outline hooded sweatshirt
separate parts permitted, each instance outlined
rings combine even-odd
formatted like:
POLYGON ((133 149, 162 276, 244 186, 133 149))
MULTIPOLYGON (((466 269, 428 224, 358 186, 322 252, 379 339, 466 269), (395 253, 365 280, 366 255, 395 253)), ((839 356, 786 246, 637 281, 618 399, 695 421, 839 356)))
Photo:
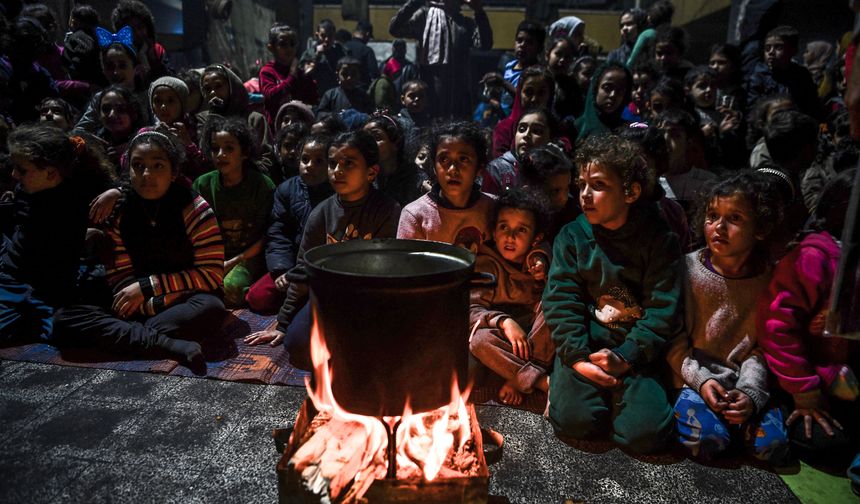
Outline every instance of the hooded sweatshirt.
POLYGON ((265 151, 271 150, 268 125, 263 115, 249 109, 249 95, 243 84, 242 80, 230 69, 222 65, 213 65, 201 74, 201 89, 204 75, 213 69, 225 77, 229 85, 230 95, 225 104, 217 109, 210 106, 208 110, 197 113, 198 127, 198 137, 202 139, 203 132, 206 123, 210 116, 217 115, 228 117, 239 117, 247 120, 248 124, 256 133, 259 140, 265 151))

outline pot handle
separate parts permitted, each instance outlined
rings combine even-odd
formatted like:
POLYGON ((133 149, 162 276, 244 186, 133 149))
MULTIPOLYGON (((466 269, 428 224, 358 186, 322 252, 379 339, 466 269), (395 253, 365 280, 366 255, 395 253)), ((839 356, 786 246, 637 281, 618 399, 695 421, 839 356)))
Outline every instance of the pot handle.
POLYGON ((285 273, 285 278, 291 282, 302 283, 308 283, 308 275, 307 271, 303 265, 297 265, 285 273))
POLYGON ((494 287, 497 285, 497 281, 496 277, 492 273, 484 272, 473 272, 469 279, 469 289, 482 288, 494 287))

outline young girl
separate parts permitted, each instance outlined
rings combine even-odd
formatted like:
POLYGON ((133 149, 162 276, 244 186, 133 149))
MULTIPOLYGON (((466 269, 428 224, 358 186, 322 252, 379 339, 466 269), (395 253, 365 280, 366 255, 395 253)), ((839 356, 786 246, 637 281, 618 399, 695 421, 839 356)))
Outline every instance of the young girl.
POLYGON ((209 152, 216 169, 200 177, 193 182, 193 187, 209 204, 216 214, 225 243, 224 282, 224 295, 226 306, 235 307, 241 306, 249 287, 265 273, 263 246, 269 216, 272 208, 274 185, 271 180, 252 165, 256 152, 252 132, 245 122, 238 119, 228 119, 213 117, 204 129, 203 150, 209 152))
POLYGON ((685 79, 685 90, 689 103, 697 115, 704 140, 707 157, 710 161, 710 166, 716 171, 722 171, 726 169, 736 170, 742 163, 743 157, 743 138, 740 133, 741 123, 741 117, 739 112, 725 106, 718 107, 715 79, 715 72, 708 66, 697 66, 689 71, 685 79))
POLYGON ((313 135, 304 138, 300 146, 299 167, 299 176, 291 178, 279 185, 275 193, 265 253, 268 274, 262 276, 249 290, 245 298, 250 308, 256 312, 266 314, 275 314, 283 303, 289 283, 284 274, 295 266, 300 243, 310 211, 334 192, 328 181, 327 168, 330 137, 313 135))
POLYGON ((402 206, 412 202, 420 196, 420 185, 417 167, 406 156, 404 145, 404 136, 399 124, 392 116, 384 113, 375 113, 363 128, 371 134, 378 143, 380 172, 375 181, 375 187, 394 199, 402 206))
POLYGON ((766 362, 757 344, 758 336, 755 326, 755 305, 766 289, 771 275, 768 258, 768 236, 778 224, 781 211, 779 202, 763 178, 755 173, 742 173, 714 185, 703 199, 704 207, 700 215, 706 247, 687 255, 684 282, 685 334, 675 340, 669 352, 668 361, 674 375, 675 387, 683 387, 675 403, 675 418, 680 441, 696 457, 707 461, 727 449, 733 436, 742 436, 755 457, 777 464, 786 461, 787 439, 782 412, 770 402, 766 362))
POLYGON ((574 76, 569 73, 576 49, 569 38, 562 37, 551 40, 546 53, 547 66, 554 76, 555 83, 553 111, 557 116, 563 120, 568 117, 576 117, 582 114, 584 102, 583 95, 574 76))
POLYGON ((110 350, 124 352, 136 356, 151 356, 151 350, 166 351, 199 372, 204 363, 200 344, 195 341, 217 330, 224 312, 224 304, 215 294, 220 290, 223 273, 223 246, 215 216, 207 203, 192 191, 175 183, 183 152, 182 147, 161 132, 150 131, 139 134, 129 143, 128 155, 130 189, 125 200, 118 206, 115 218, 106 230, 113 247, 113 258, 107 266, 107 279, 114 296, 102 305, 74 305, 59 310, 56 315, 56 329, 58 341, 69 344, 92 343, 110 350))
POLYGON ((511 150, 490 162, 483 175, 481 190, 487 193, 499 195, 508 189, 520 186, 519 164, 528 150, 546 144, 555 138, 558 133, 558 123, 550 111, 544 108, 532 108, 523 113, 516 125, 515 135, 511 150))
POLYGON ((174 77, 161 77, 153 82, 149 88, 149 101, 151 109, 156 119, 156 129, 174 136, 185 146, 186 160, 182 167, 182 173, 191 181, 211 169, 211 163, 198 146, 195 119, 189 114, 188 107, 189 89, 183 81, 174 77))
POLYGON ((777 265, 769 286, 759 302, 757 320, 761 346, 769 368, 777 378, 780 388, 792 396, 793 409, 786 422, 793 450, 797 455, 826 462, 830 465, 846 464, 855 453, 860 434, 860 404, 856 377, 860 369, 860 346, 857 341, 836 337, 823 337, 824 324, 830 307, 833 285, 841 252, 840 238, 845 222, 849 196, 856 171, 852 169, 841 173, 824 187, 807 229, 798 236, 799 241, 777 265))
POLYGON ((87 207, 91 199, 111 183, 113 170, 94 138, 89 141, 77 136, 71 137, 56 127, 44 125, 18 127, 9 134, 8 145, 13 168, 12 175, 18 183, 13 201, 0 204, 0 220, 4 231, 3 245, 0 249, 0 342, 16 337, 48 339, 51 335, 53 309, 75 301, 78 266, 87 228, 87 207))
POLYGON ((39 122, 52 124, 64 131, 69 131, 75 123, 75 115, 76 113, 70 104, 61 98, 46 98, 41 103, 39 107, 39 122))
POLYGON ((309 133, 309 126, 302 122, 295 122, 278 130, 275 141, 276 164, 269 174, 275 184, 277 185, 299 174, 299 160, 302 142, 309 133))
POLYGON ((553 74, 544 67, 536 66, 528 68, 522 72, 518 85, 511 114, 497 124, 493 132, 493 158, 499 157, 512 148, 513 140, 517 124, 524 110, 535 108, 544 108, 551 109, 553 105, 553 94, 555 85, 553 74))
POLYGON ((653 123, 658 115, 669 110, 676 109, 687 110, 684 91, 682 84, 675 80, 663 77, 651 88, 648 99, 648 118, 649 122, 653 123))
MULTIPOLYGON (((301 265, 305 251, 321 245, 356 239, 391 238, 395 233, 400 207, 394 200, 374 188, 372 184, 379 171, 379 157, 377 144, 370 134, 362 130, 340 134, 332 142, 328 151, 328 178, 336 194, 326 199, 310 213, 301 241, 298 253, 298 261, 301 265)), ((273 346, 283 342, 291 352, 306 358, 310 336, 311 314, 308 299, 308 290, 306 284, 290 283, 287 288, 286 298, 278 315, 278 324, 276 330, 253 333, 244 339, 247 344, 258 344, 268 342, 273 346)))
POLYGON ((131 91, 121 86, 113 85, 102 92, 96 102, 98 117, 101 127, 96 134, 104 141, 109 160, 121 171, 122 165, 119 158, 125 153, 129 141, 144 123, 144 113, 139 103, 131 91))
POLYGON ((470 326, 477 328, 470 339, 470 351, 481 363, 506 380, 499 392, 499 398, 504 404, 519 405, 522 401, 522 394, 531 394, 535 389, 547 392, 549 384, 547 370, 553 359, 554 347, 540 309, 540 299, 544 288, 550 253, 542 247, 549 219, 549 211, 542 193, 521 189, 512 189, 501 196, 498 202, 492 240, 480 245, 476 259, 475 270, 492 273, 497 279, 496 287, 476 289, 471 292, 470 326))
POLYGON ((461 245, 476 251, 479 245, 490 237, 494 201, 492 197, 483 193, 474 181, 487 162, 487 147, 483 132, 471 123, 454 123, 441 126, 435 130, 429 141, 429 150, 433 155, 436 179, 430 191, 403 209, 397 231, 397 238, 431 240, 461 245))
POLYGON ((590 439, 608 427, 615 442, 635 452, 648 452, 658 449, 668 441, 673 431, 673 412, 661 382, 663 352, 667 342, 679 329, 677 311, 680 292, 680 250, 676 237, 661 218, 647 191, 648 185, 646 169, 636 146, 613 135, 590 138, 577 152, 579 196, 583 214, 561 230, 554 243, 553 259, 543 300, 544 315, 556 347, 556 357, 550 382, 548 417, 558 435, 580 439, 590 439))
POLYGON ((572 176, 572 164, 561 148, 554 144, 550 144, 532 149, 523 156, 521 164, 520 175, 523 187, 544 193, 549 205, 549 213, 550 222, 545 234, 546 241, 551 244, 563 226, 571 222, 582 213, 577 198, 571 196, 570 191, 572 176))
POLYGON ((624 66, 618 63, 606 63, 597 69, 591 81, 585 103, 583 115, 576 120, 576 126, 578 133, 577 141, 579 142, 593 135, 602 135, 619 129, 624 123, 622 116, 626 106, 631 101, 632 77, 629 70, 624 66))

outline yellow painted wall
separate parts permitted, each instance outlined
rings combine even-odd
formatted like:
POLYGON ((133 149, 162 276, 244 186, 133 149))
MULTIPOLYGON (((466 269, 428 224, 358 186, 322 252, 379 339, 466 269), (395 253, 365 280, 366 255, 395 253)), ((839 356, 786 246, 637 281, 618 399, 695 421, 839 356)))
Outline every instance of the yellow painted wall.
MULTIPOLYGON (((620 39, 618 27, 619 11, 584 11, 560 9, 559 16, 575 15, 585 21, 587 36, 597 41, 606 53, 618 46, 620 39)), ((516 27, 524 18, 524 9, 486 7, 494 35, 494 49, 512 49, 516 27)), ((676 7, 674 19, 675 25, 683 25, 698 18, 730 6, 732 0, 673 0, 676 7)), ((369 13, 370 21, 374 27, 374 39, 379 40, 392 40, 387 28, 390 20, 396 12, 396 8, 385 6, 371 6, 369 13)), ((352 31, 355 26, 355 21, 343 21, 340 6, 318 6, 314 8, 314 24, 325 18, 333 20, 336 26, 352 31)), ((469 9, 464 7, 464 13, 469 14, 469 9)))

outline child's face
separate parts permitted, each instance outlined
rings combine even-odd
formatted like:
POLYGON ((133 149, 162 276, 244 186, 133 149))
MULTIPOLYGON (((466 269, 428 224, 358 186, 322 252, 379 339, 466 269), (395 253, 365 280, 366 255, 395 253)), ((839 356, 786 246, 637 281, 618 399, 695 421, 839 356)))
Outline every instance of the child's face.
POLYGON ((790 62, 793 55, 781 37, 770 36, 772 37, 766 37, 763 50, 764 54, 764 61, 771 70, 786 68, 790 62))
POLYGON ((354 88, 357 86, 359 77, 359 69, 357 65, 353 65, 343 65, 339 68, 337 73, 339 82, 341 88, 349 90, 354 88))
POLYGON ((540 49, 535 38, 532 34, 525 31, 521 31, 516 34, 515 40, 514 51, 515 58, 521 63, 527 65, 537 61, 537 56, 540 49))
POLYGON ((47 123, 51 123, 56 126, 65 131, 69 130, 71 126, 65 114, 64 108, 58 103, 53 101, 49 101, 40 107, 39 113, 40 117, 40 122, 47 123))
POLYGON ((153 112, 160 122, 168 124, 172 124, 180 119, 182 112, 182 104, 179 96, 174 90, 167 86, 158 86, 153 90, 152 99, 151 97, 153 112))
POLYGON ((733 259, 744 260, 753 250, 757 242, 764 238, 757 233, 752 209, 744 198, 736 194, 730 196, 718 197, 711 201, 706 212, 704 226, 705 239, 713 261, 723 261, 733 259))
POLYGON ((237 137, 226 131, 217 131, 212 133, 210 148, 210 155, 218 171, 222 174, 231 174, 241 172, 244 161, 247 157, 242 150, 241 144, 237 137))
POLYGON ((301 138, 294 134, 286 134, 282 140, 279 147, 279 156, 283 165, 290 167, 298 167, 300 143, 301 138))
POLYGON ((506 207, 499 210, 496 225, 493 232, 493 237, 498 253, 506 260, 516 264, 522 264, 536 240, 536 226, 535 217, 531 211, 506 207))
POLYGON ((371 122, 364 126, 364 130, 369 132, 373 137, 377 144, 379 152, 379 156, 380 162, 383 162, 396 160, 397 156, 397 146, 392 142, 387 133, 379 124, 371 122))
POLYGON ((586 62, 579 65, 579 68, 575 75, 579 88, 583 91, 583 95, 587 93, 591 79, 596 69, 595 63, 590 62, 586 62))
POLYGON ((131 185, 138 195, 147 200, 158 200, 166 194, 171 184, 176 178, 176 174, 166 152, 157 145, 149 143, 143 143, 136 146, 132 151, 129 158, 130 176, 131 185))
POLYGON ((639 34, 639 30, 632 13, 626 13, 619 19, 619 26, 622 42, 630 44, 635 43, 639 34))
POLYGON ((323 50, 327 49, 333 45, 335 40, 334 37, 335 33, 335 29, 325 29, 321 27, 318 27, 316 33, 315 31, 315 36, 320 45, 323 46, 323 50))
POLYGON ((129 106, 124 97, 117 93, 113 92, 108 92, 101 97, 99 108, 99 116, 102 124, 106 130, 113 134, 125 134, 131 131, 132 125, 132 119, 129 106))
POLYGON ((404 90, 401 96, 401 104, 411 113, 420 113, 424 111, 426 102, 426 90, 424 87, 412 85, 404 90))
POLYGON ((683 126, 675 124, 663 123, 658 126, 663 132, 666 143, 668 158, 668 174, 684 173, 687 168, 686 163, 688 136, 683 126))
POLYGON ((203 76, 201 84, 201 90, 204 98, 211 108, 218 109, 223 108, 229 99, 230 95, 230 86, 228 80, 219 73, 213 72, 209 72, 203 76))
POLYGON ((453 204, 460 207, 465 207, 468 202, 476 176, 481 168, 478 164, 477 152, 472 144, 459 138, 445 137, 438 142, 435 157, 435 171, 443 195, 453 204))
POLYGON ((564 208, 567 204, 570 196, 569 191, 571 180, 571 174, 569 173, 560 173, 549 177, 544 181, 543 188, 543 193, 547 196, 550 206, 551 212, 557 212, 564 208))
POLYGON ((282 115, 280 124, 278 126, 280 130, 292 124, 299 122, 305 122, 300 112, 292 108, 288 108, 282 115))
POLYGON ((357 148, 346 145, 333 146, 329 149, 328 164, 328 180, 342 201, 357 201, 366 196, 379 171, 378 165, 367 166, 364 156, 357 148))
POLYGON ((416 154, 415 160, 415 164, 421 169, 427 171, 429 170, 429 166, 431 162, 430 150, 427 145, 422 145, 418 150, 416 154))
POLYGON ((327 150, 323 144, 316 142, 308 142, 303 146, 299 163, 299 174, 303 181, 309 186, 316 186, 325 182, 328 180, 327 165, 327 150))
POLYGON ((573 46, 567 40, 561 39, 563 40, 555 44, 549 52, 547 56, 548 67, 553 73, 557 75, 566 73, 573 57, 573 46))
POLYGON ((655 117, 666 110, 667 110, 672 106, 671 99, 664 95, 660 93, 656 92, 652 92, 650 96, 649 104, 649 108, 653 117, 655 117))
POLYGON ((527 78, 524 82, 520 94, 520 101, 524 109, 535 107, 545 107, 548 105, 552 91, 548 85, 547 81, 541 77, 536 76, 527 78))
POLYGON ((595 162, 590 162, 582 168, 578 180, 580 204, 588 222, 593 226, 599 225, 611 230, 618 229, 626 223, 630 206, 638 199, 639 191, 638 184, 634 184, 630 191, 626 195, 620 177, 610 170, 595 162))
POLYGON ((295 32, 281 32, 278 35, 274 43, 267 44, 268 49, 272 53, 275 60, 280 63, 288 65, 292 62, 296 55, 297 39, 295 32))
POLYGON ((134 89, 134 63, 125 51, 115 47, 110 49, 103 55, 102 63, 103 73, 110 84, 114 84, 121 85, 130 89, 134 89))
POLYGON ((655 60, 661 70, 665 71, 677 67, 681 61, 681 54, 678 48, 674 44, 667 42, 661 42, 656 44, 655 53, 655 60))
POLYGON ((710 57, 709 62, 709 66, 716 74, 716 84, 723 85, 729 82, 731 75, 735 70, 731 61, 723 53, 715 52, 710 57))
POLYGON ((650 93, 654 83, 651 77, 648 73, 634 73, 633 77, 632 100, 640 110, 645 108, 649 98, 650 93))
POLYGON ((523 116, 517 124, 514 140, 514 148, 517 155, 521 158, 531 148, 544 145, 550 141, 550 129, 543 114, 539 113, 531 113, 523 116))
POLYGON ((707 109, 713 108, 715 103, 716 94, 711 77, 706 75, 702 75, 694 80, 692 87, 687 90, 696 107, 707 109))
POLYGON ((606 72, 601 75, 597 88, 595 103, 598 109, 602 112, 608 114, 612 114, 616 112, 624 105, 624 101, 628 88, 629 84, 625 73, 619 69, 613 69, 606 72))
POLYGON ((25 156, 21 156, 13 155, 11 159, 13 168, 11 174, 13 179, 20 184, 22 190, 28 194, 32 194, 57 186, 61 180, 58 170, 54 167, 40 168, 25 156))

